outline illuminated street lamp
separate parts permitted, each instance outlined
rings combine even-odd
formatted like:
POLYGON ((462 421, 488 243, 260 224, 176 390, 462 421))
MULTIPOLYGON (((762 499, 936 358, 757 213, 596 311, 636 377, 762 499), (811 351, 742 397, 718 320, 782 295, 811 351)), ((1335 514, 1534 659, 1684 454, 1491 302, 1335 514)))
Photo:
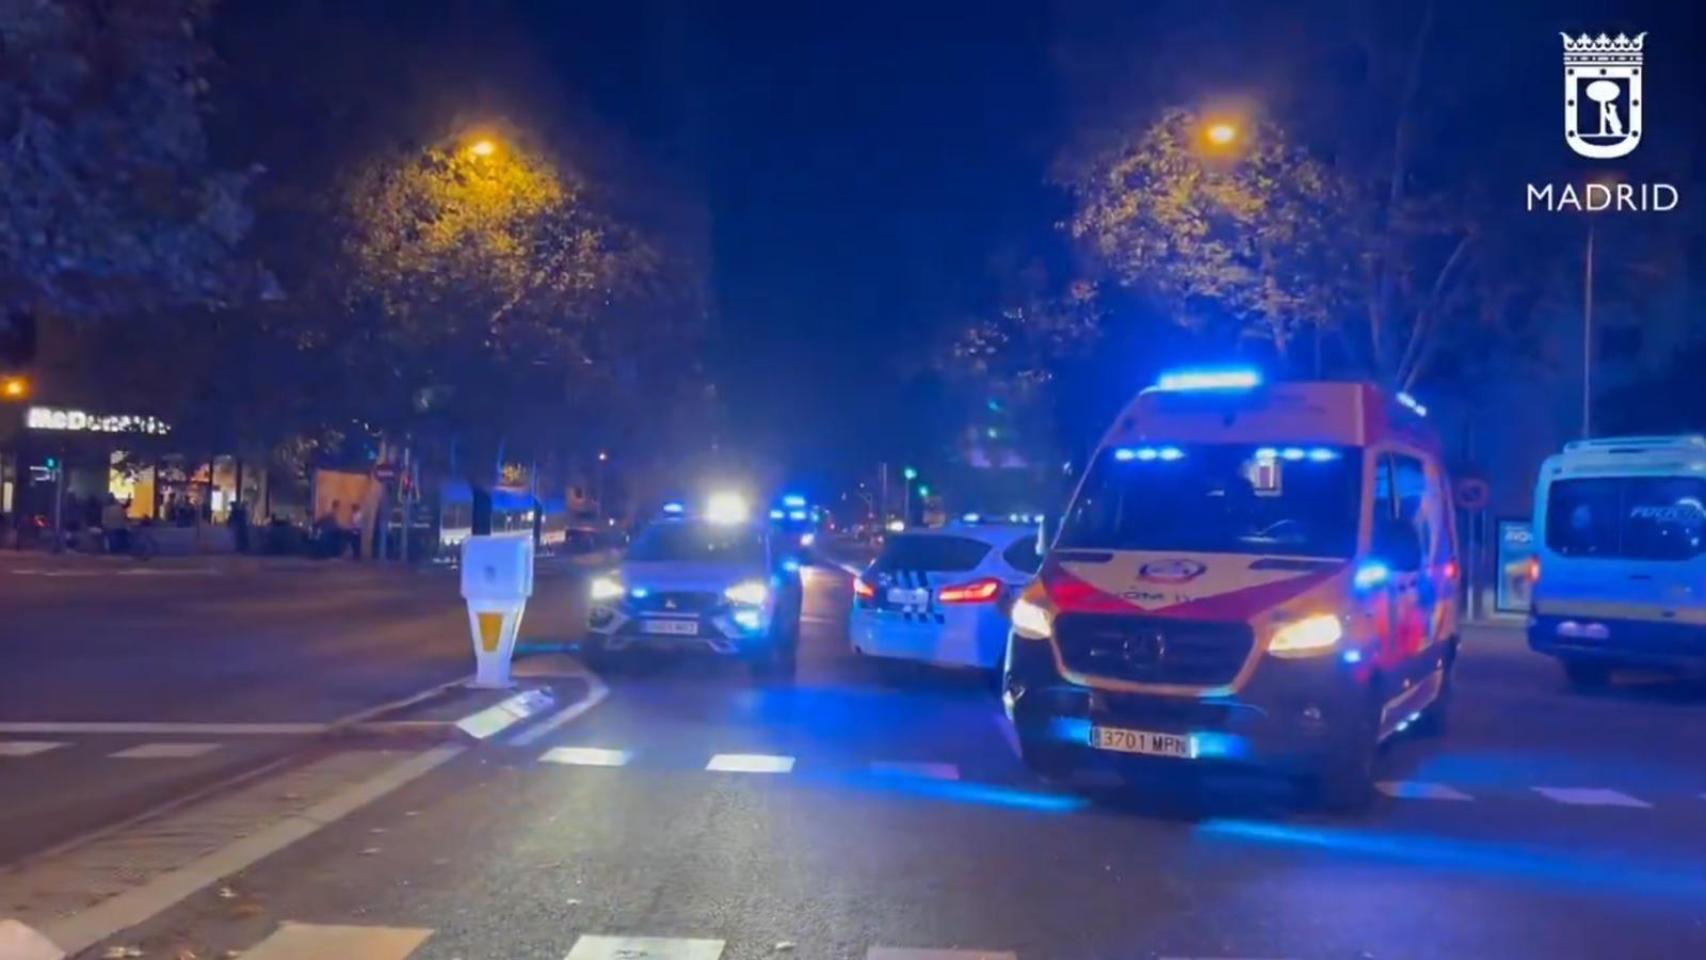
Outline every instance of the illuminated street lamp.
POLYGON ((1230 123, 1224 122, 1218 122, 1209 125, 1205 131, 1205 137, 1211 144, 1222 147, 1229 146, 1238 139, 1239 131, 1237 127, 1230 123))
POLYGON ((30 392, 30 387, 28 379, 22 376, 9 376, 0 379, 0 399, 11 401, 24 400, 30 392))
POLYGON ((487 138, 482 138, 473 142, 468 148, 470 155, 481 158, 492 156, 496 151, 496 146, 495 142, 487 138))

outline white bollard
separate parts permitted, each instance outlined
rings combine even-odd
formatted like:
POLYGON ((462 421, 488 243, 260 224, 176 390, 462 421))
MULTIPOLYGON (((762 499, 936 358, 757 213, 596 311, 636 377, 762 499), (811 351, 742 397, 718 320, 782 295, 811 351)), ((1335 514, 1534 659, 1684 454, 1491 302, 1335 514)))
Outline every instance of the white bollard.
POLYGON ((511 686, 510 665, 521 620, 533 586, 533 543, 530 533, 469 536, 462 545, 461 591, 468 608, 470 632, 476 659, 476 676, 471 686, 482 688, 506 688, 511 686))

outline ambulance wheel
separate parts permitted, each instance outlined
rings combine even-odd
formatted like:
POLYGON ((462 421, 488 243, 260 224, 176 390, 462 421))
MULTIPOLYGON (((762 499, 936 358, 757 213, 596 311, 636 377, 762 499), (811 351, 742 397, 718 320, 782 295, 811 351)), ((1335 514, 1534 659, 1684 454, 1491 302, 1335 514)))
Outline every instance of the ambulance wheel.
POLYGON ((1562 664, 1565 675, 1570 685, 1578 689, 1587 690, 1601 688, 1609 682, 1611 673, 1611 665, 1602 662, 1592 661, 1573 661, 1565 660, 1562 664))
POLYGON ((1379 697, 1371 695, 1368 702, 1351 717, 1337 734, 1322 765, 1317 771, 1314 784, 1316 798, 1320 806, 1331 812, 1343 814, 1356 814, 1366 809, 1372 801, 1375 771, 1379 750, 1378 733, 1379 697))

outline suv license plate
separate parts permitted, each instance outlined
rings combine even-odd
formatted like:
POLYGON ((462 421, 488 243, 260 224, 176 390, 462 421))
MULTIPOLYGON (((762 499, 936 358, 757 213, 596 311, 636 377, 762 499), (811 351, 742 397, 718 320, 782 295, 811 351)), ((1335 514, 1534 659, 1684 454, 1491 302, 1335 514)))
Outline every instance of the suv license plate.
POLYGON ((1089 745, 1096 749, 1125 753, 1192 759, 1196 756, 1195 740, 1187 735, 1153 732, 1111 727, 1091 726, 1089 745))
POLYGON ((650 634, 693 636, 698 634, 698 622, 693 620, 647 620, 642 623, 643 632, 650 634))

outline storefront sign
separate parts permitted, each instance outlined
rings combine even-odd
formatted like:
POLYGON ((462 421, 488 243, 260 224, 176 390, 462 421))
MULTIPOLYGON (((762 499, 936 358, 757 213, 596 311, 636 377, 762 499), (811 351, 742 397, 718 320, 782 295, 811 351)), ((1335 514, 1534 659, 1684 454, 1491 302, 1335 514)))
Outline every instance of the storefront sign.
POLYGON ((1535 551, 1530 521, 1502 519, 1498 523, 1497 563, 1498 577, 1496 588, 1495 605, 1498 611, 1508 613, 1519 613, 1528 611, 1533 586, 1528 563, 1535 551))
POLYGON ((170 432, 170 426, 164 421, 151 416, 96 414, 73 409, 33 406, 27 409, 26 425, 29 430, 101 433, 164 435, 170 432))

